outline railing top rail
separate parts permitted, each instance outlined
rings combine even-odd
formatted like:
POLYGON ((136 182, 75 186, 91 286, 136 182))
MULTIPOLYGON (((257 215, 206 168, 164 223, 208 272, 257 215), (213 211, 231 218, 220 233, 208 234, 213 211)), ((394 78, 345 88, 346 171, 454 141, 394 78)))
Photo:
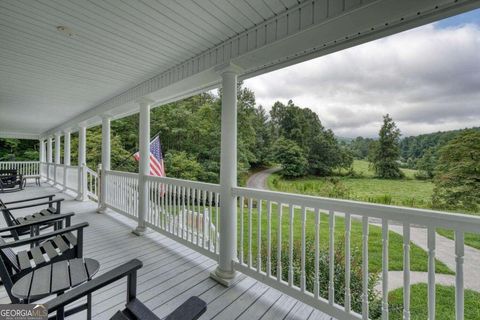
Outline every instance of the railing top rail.
POLYGON ((88 167, 87 166, 86 171, 90 174, 96 176, 98 175, 96 171, 93 170, 88 167))
POLYGON ((317 208, 321 210, 348 213, 356 215, 380 218, 384 219, 428 226, 432 226, 465 231, 470 232, 480 233, 480 216, 476 216, 431 210, 368 203, 350 200, 335 199, 295 194, 240 187, 236 187, 232 189, 236 196, 242 196, 252 198, 272 201, 284 204, 289 204, 309 208, 317 208))
POLYGON ((78 166, 68 165, 63 165, 67 168, 72 169, 78 169, 78 166))
POLYGON ((173 178, 168 177, 148 176, 146 181, 157 181, 162 183, 171 184, 188 188, 193 188, 205 190, 217 193, 221 192, 220 191, 220 185, 216 184, 202 182, 173 178))
POLYGON ((16 164, 17 163, 33 164, 40 163, 39 161, 0 161, 0 163, 16 164))
POLYGON ((138 175, 137 173, 133 173, 120 171, 111 170, 107 170, 106 172, 108 176, 109 175, 122 176, 136 178, 138 177, 138 175))

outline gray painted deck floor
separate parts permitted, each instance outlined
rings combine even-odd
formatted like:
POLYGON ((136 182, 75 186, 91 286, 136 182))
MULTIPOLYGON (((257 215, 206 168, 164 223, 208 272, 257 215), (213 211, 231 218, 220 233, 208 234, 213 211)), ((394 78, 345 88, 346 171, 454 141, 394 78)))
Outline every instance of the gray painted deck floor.
MULTIPOLYGON (((332 319, 329 316, 249 277, 245 277, 233 287, 226 288, 209 278, 209 274, 216 265, 214 261, 154 231, 149 231, 144 237, 137 237, 130 232, 136 226, 133 221, 112 211, 102 214, 95 213, 96 202, 79 202, 51 187, 44 184, 41 188, 28 185, 25 191, 7 194, 0 194, 0 198, 6 201, 54 193, 66 199, 62 205, 62 212, 76 212, 73 223, 87 221, 91 225, 86 229, 84 247, 84 256, 98 260, 101 265, 98 275, 120 264, 134 258, 142 260, 144 264, 138 275, 138 297, 160 317, 164 317, 190 296, 197 295, 208 303, 207 311, 200 319, 246 319, 250 320, 261 319, 332 319)), ((93 311, 94 319, 107 319, 124 306, 126 294, 126 281, 120 281, 98 291, 93 296, 93 311)), ((0 303, 11 303, 4 289, 0 286, 0 303)), ((85 313, 81 313, 69 319, 85 319, 85 313)), ((18 216, 29 212, 17 212, 18 216)))

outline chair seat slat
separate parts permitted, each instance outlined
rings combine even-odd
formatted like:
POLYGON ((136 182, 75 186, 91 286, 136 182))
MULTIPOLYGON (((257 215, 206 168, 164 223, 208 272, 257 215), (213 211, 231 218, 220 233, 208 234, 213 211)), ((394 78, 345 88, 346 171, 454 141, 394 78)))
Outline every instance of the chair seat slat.
POLYGON ((21 298, 25 298, 28 295, 31 284, 33 273, 28 273, 20 279, 15 283, 15 287, 12 290, 12 294, 17 297, 21 298))
POLYGON ((66 261, 59 261, 61 262, 57 262, 52 265, 52 286, 51 291, 54 292, 64 291, 70 287, 69 275, 68 262, 66 261))
POLYGON ((36 265, 39 265, 45 262, 42 251, 41 252, 40 247, 35 247, 30 250, 33 259, 36 265))
POLYGON ((74 259, 69 261, 70 265, 70 272, 71 286, 75 286, 79 284, 88 280, 88 278, 86 268, 83 259, 74 259))
POLYGON ((55 237, 53 241, 55 241, 54 242, 58 249, 59 248, 62 253, 69 249, 68 245, 66 243, 62 237, 60 236, 56 236, 58 237, 55 237))
POLYGON ((64 235, 66 239, 67 239, 70 244, 70 245, 75 246, 77 243, 77 238, 70 232, 65 234, 64 235))
POLYGON ((85 259, 85 264, 89 279, 90 278, 92 278, 92 275, 97 272, 100 266, 98 262, 98 261, 91 259, 85 259))
POLYGON ((48 256, 50 260, 51 259, 52 259, 59 255, 53 246, 50 240, 46 242, 41 245, 48 256))
POLYGON ((32 284, 31 287, 29 297, 32 300, 37 299, 45 296, 50 293, 51 269, 51 265, 49 265, 38 269, 33 272, 32 284))
POLYGON ((32 268, 29 256, 27 251, 21 251, 17 253, 18 262, 20 270, 26 270, 32 268))

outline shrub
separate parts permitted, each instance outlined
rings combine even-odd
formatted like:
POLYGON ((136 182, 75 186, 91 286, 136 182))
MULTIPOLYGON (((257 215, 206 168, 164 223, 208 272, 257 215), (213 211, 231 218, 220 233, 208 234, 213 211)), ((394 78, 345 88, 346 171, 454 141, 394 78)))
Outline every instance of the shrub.
MULTIPOLYGON (((362 269, 361 252, 354 246, 351 253, 350 289, 351 293, 351 308, 356 312, 361 313, 362 305, 362 269)), ((334 290, 335 302, 340 305, 344 305, 345 295, 345 256, 342 243, 337 243, 335 247, 334 260, 334 290)), ((313 239, 306 238, 305 255, 305 263, 306 291, 314 292, 315 278, 315 243, 313 239)), ((381 299, 379 293, 374 289, 379 277, 378 273, 370 273, 368 283, 369 317, 373 319, 379 318, 381 314, 381 299)), ((329 268, 329 256, 328 252, 324 250, 320 250, 319 255, 319 295, 324 298, 328 298, 329 268)), ((293 284, 300 287, 301 277, 301 242, 295 241, 293 249, 293 284)), ((282 279, 288 281, 289 265, 289 252, 288 243, 282 246, 281 260, 282 274, 282 279)), ((278 262, 276 250, 272 250, 271 263, 272 271, 272 275, 276 276, 278 262)), ((266 249, 262 247, 263 266, 266 266, 266 249)))

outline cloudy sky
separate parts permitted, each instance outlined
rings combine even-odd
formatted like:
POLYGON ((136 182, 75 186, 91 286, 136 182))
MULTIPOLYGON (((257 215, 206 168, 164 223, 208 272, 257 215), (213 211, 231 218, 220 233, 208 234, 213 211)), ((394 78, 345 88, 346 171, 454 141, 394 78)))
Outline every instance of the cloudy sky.
POLYGON ((377 135, 382 117, 386 112, 392 116, 402 131, 403 136, 475 126, 480 126, 480 9, 468 13, 372 42, 266 74, 245 81, 245 85, 255 92, 258 103, 269 109, 276 100, 286 103, 291 98, 296 105, 310 108, 317 112, 323 124, 334 131, 338 136, 353 137, 360 135, 373 137, 377 135))

